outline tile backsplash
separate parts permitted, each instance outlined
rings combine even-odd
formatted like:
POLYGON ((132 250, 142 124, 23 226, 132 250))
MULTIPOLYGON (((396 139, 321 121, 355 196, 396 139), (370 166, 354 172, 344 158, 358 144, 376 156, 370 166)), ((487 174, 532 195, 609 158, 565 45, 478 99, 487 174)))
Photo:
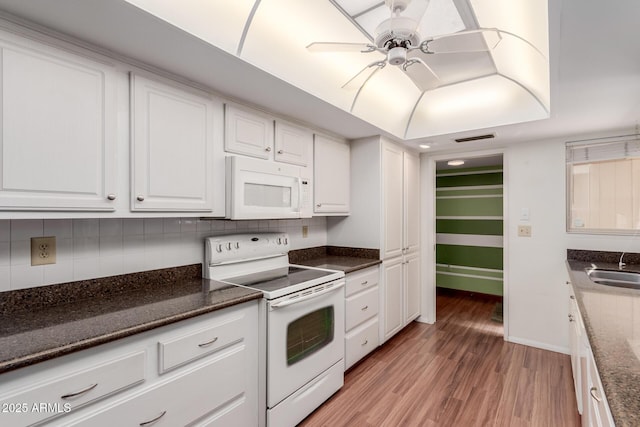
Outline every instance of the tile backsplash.
POLYGON ((20 220, 0 220, 0 291, 5 291, 171 267, 202 262, 204 250, 203 238, 210 235, 259 231, 286 232, 290 234, 291 250, 327 245, 326 220, 323 216, 310 219, 238 221, 220 220, 201 220, 194 218, 54 219, 20 220), (31 266, 30 238, 42 236, 56 236, 57 259, 55 265, 31 266), (302 226, 308 226, 308 237, 302 238, 302 226))

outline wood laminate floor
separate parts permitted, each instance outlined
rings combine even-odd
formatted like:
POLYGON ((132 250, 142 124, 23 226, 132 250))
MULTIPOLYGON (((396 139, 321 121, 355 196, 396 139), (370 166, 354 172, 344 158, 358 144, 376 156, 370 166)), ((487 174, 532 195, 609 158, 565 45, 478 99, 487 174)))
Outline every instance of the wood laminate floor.
POLYGON ((345 386, 300 424, 305 427, 326 426, 457 426, 556 426, 567 427, 580 425, 580 417, 577 411, 569 356, 504 341, 502 324, 491 321, 491 314, 496 302, 484 297, 445 293, 437 297, 437 322, 433 325, 413 323, 345 374, 345 386))

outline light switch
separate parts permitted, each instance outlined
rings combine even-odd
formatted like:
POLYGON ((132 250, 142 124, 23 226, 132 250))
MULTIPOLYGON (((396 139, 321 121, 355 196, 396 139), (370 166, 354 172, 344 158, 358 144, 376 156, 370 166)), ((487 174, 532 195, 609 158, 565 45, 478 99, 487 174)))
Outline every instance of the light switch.
POLYGON ((530 217, 530 212, 529 208, 523 208, 521 209, 521 213, 520 220, 523 221, 529 221, 530 217))

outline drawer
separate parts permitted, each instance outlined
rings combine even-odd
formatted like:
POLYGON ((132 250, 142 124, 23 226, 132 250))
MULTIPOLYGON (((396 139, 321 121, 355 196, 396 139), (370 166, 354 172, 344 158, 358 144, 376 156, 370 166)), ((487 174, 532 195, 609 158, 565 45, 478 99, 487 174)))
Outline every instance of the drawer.
POLYGON ((379 281, 379 268, 376 266, 346 275, 346 281, 345 296, 348 297, 365 289, 378 285, 379 281))
POLYGON ((79 371, 67 372, 48 381, 44 381, 11 394, 0 397, 1 419, 3 425, 28 425, 69 412, 84 405, 110 395, 141 382, 145 380, 145 351, 140 351, 79 371))
MULTIPOLYGON (((178 375, 174 375, 154 386, 137 393, 125 400, 121 400, 109 407, 74 420, 65 426, 105 427, 146 425, 156 427, 168 427, 192 425, 207 426, 252 426, 258 424, 258 415, 255 403, 248 395, 246 388, 249 369, 246 365, 249 350, 246 346, 240 345, 223 350, 219 357, 208 363, 195 364, 178 375)), ((256 380, 253 387, 259 387, 256 380)))
POLYGON ((379 291, 378 287, 374 287, 356 295, 346 298, 345 303, 345 331, 347 331, 378 314, 379 300, 379 291))
POLYGON ((345 337, 345 370, 347 370, 366 355, 378 347, 379 343, 378 318, 375 317, 363 325, 348 333, 345 337))
POLYGON ((249 327, 246 316, 242 312, 221 319, 212 321, 211 325, 188 332, 176 337, 160 340, 158 344, 159 352, 159 373, 161 374, 182 365, 215 352, 230 345, 242 341, 244 335, 249 327))

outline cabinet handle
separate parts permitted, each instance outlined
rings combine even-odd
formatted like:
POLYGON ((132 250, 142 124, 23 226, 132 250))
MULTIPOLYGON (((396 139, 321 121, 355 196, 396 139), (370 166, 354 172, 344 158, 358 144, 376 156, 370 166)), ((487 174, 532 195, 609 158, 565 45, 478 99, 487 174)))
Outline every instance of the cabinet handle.
POLYGON ((148 421, 139 423, 139 426, 143 427, 154 423, 164 416, 167 412, 165 409, 160 415, 153 419, 148 421))
POLYGON ((365 306, 361 308, 362 311, 366 311, 368 309, 368 305, 365 306))
POLYGON ((571 282, 570 281, 566 281, 567 286, 568 285, 571 285, 571 282))
POLYGON ((360 345, 364 346, 368 344, 368 340, 366 338, 365 341, 360 345))
POLYGON ((82 390, 75 392, 69 393, 61 396, 61 399, 69 399, 84 394, 97 387, 98 383, 95 383, 82 390))
POLYGON ((116 199, 116 195, 112 193, 107 195, 107 199, 112 201, 116 199))
POLYGON ((368 281, 365 281, 360 284, 363 286, 364 286, 368 284, 368 281))
POLYGON ((283 154, 284 153, 283 150, 278 150, 277 153, 279 154, 283 154))
POLYGON ((574 295, 570 295, 570 299, 575 300, 575 296, 574 295))
POLYGON ((571 314, 569 314, 568 317, 570 322, 573 322, 574 320, 574 316, 571 314))
POLYGON ((315 206, 319 208, 323 205, 321 203, 320 203, 315 206))
POLYGON ((594 393, 598 390, 597 389, 596 387, 591 387, 590 389, 590 393, 593 399, 594 399, 599 403, 603 402, 602 401, 601 397, 598 396, 594 393))
POLYGON ((136 198, 138 202, 139 200, 141 203, 145 199, 143 195, 138 195, 136 198))
POLYGON ((271 147, 267 147, 266 146, 265 151, 270 152, 271 151, 271 147))
POLYGON ((206 347, 214 343, 218 340, 218 337, 216 337, 210 341, 203 343, 197 345, 202 348, 205 347, 206 347))

